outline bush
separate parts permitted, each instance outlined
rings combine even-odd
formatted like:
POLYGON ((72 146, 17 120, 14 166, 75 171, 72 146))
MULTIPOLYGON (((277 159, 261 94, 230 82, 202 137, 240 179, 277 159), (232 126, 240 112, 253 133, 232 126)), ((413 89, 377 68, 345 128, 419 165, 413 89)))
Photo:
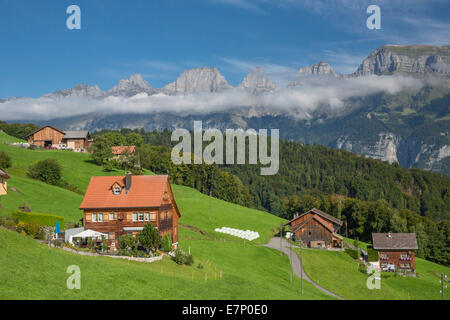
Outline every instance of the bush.
POLYGON ((358 259, 360 257, 360 253, 359 250, 350 249, 346 248, 345 251, 348 255, 354 259, 358 259))
POLYGON ((30 236, 34 238, 42 239, 42 235, 41 228, 40 224, 37 222, 25 222, 19 221, 16 226, 16 231, 23 234, 30 236))
POLYGON ((379 256, 377 251, 372 249, 368 249, 367 251, 368 257, 368 261, 371 262, 375 262, 379 260, 379 256))
POLYGON ((172 249, 172 242, 171 238, 169 234, 165 234, 163 239, 162 246, 164 252, 170 252, 172 249))
POLYGON ((0 153, 0 169, 6 170, 7 169, 10 167, 11 167, 12 163, 11 158, 6 152, 2 151, 0 153))
POLYGON ((205 267, 200 263, 199 263, 197 267, 197 268, 201 270, 202 269, 205 267))
POLYGON ((145 225, 143 230, 137 235, 137 239, 138 239, 140 244, 146 248, 153 250, 157 249, 161 245, 162 239, 158 229, 154 227, 154 225, 150 222, 145 225))
POLYGON ((187 255, 182 251, 179 249, 178 248, 175 252, 174 256, 171 259, 179 265, 180 265, 184 264, 189 266, 193 265, 194 261, 192 254, 187 255))
POLYGON ((9 229, 15 230, 16 229, 16 225, 18 222, 19 221, 10 216, 0 216, 0 225, 1 225, 9 229))
POLYGON ((45 160, 40 160, 29 166, 28 170, 27 175, 31 178, 42 181, 48 184, 55 185, 60 184, 62 175, 62 170, 60 164, 54 159, 43 159, 45 160))
POLYGON ((367 268, 365 264, 366 263, 360 262, 362 263, 359 263, 358 267, 358 271, 363 272, 361 273, 367 274, 367 268))
POLYGON ((56 221, 59 221, 59 224, 62 231, 64 228, 64 217, 48 214, 38 213, 24 212, 20 211, 16 211, 12 213, 12 218, 16 219, 17 221, 28 222, 37 222, 41 225, 46 226, 54 226, 56 225, 56 221))

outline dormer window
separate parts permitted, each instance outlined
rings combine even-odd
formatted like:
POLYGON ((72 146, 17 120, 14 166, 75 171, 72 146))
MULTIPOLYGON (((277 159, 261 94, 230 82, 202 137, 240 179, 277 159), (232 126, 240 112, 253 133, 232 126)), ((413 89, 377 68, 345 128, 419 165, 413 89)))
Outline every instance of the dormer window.
POLYGON ((122 191, 122 186, 117 182, 115 182, 111 187, 113 194, 114 195, 120 195, 122 191))
POLYGON ((114 196, 115 195, 120 195, 121 193, 121 188, 117 186, 116 185, 113 189, 114 196))

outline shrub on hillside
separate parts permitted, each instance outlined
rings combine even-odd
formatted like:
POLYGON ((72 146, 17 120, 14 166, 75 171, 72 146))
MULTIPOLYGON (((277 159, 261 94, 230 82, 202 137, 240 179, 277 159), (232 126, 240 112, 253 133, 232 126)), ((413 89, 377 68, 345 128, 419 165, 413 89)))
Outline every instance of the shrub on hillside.
POLYGON ((2 151, 0 153, 0 169, 6 170, 7 169, 10 167, 11 167, 12 163, 11 158, 6 152, 2 151))
POLYGON ((192 255, 193 254, 187 254, 182 251, 183 250, 177 249, 175 252, 175 253, 171 259, 179 265, 185 264, 190 266, 191 265, 194 263, 194 259, 192 255))
POLYGON ((10 216, 0 216, 0 226, 4 226, 4 227, 14 231, 16 230, 16 225, 18 221, 14 218, 10 216))
POLYGON ((358 259, 360 257, 360 253, 359 250, 350 249, 346 248, 345 251, 348 255, 354 259, 358 259))
POLYGON ((169 234, 165 234, 163 238, 162 244, 162 248, 164 252, 170 252, 172 249, 172 242, 171 238, 169 234))
POLYGON ((27 222, 19 221, 16 226, 16 231, 23 234, 30 236, 34 238, 40 238, 41 236, 40 230, 40 226, 39 222, 27 222))
POLYGON ((46 159, 37 161, 30 166, 27 173, 30 178, 36 179, 52 185, 56 185, 60 184, 62 175, 62 169, 59 163, 54 159, 46 159))
POLYGON ((60 228, 64 230, 64 217, 48 214, 38 213, 24 212, 20 211, 16 211, 12 213, 12 218, 18 221, 27 222, 37 222, 41 225, 46 226, 54 226, 56 225, 56 221, 59 221, 60 228))
POLYGON ((162 239, 158 229, 154 227, 154 225, 150 222, 145 225, 143 230, 137 235, 137 238, 140 244, 144 247, 150 250, 156 250, 161 245, 162 239))
POLYGON ((367 268, 364 262, 360 262, 358 266, 358 271, 363 272, 361 273, 367 274, 367 268))

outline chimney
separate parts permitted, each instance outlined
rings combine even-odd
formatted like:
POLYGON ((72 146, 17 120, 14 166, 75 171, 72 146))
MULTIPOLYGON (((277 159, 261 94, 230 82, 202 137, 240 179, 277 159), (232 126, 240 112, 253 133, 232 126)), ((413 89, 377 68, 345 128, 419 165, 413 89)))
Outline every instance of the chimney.
POLYGON ((132 179, 132 174, 131 172, 127 172, 125 178, 125 190, 128 191, 131 189, 132 179))

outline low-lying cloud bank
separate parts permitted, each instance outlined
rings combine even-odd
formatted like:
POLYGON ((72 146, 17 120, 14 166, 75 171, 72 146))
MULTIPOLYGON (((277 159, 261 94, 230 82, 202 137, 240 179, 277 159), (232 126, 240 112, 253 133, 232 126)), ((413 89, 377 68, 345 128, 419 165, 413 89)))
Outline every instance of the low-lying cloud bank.
POLYGON ((94 112, 110 114, 125 113, 141 113, 145 114, 163 112, 168 112, 180 114, 204 114, 245 107, 263 108, 293 114, 299 117, 305 117, 318 106, 326 104, 333 108, 339 108, 343 107, 345 99, 352 97, 360 97, 379 92, 387 92, 393 94, 406 89, 418 89, 425 85, 423 81, 410 77, 398 76, 370 76, 354 78, 340 79, 325 77, 307 77, 299 86, 283 88, 259 95, 253 95, 240 88, 236 88, 217 93, 207 93, 188 95, 169 96, 162 94, 158 94, 149 96, 144 93, 129 98, 112 96, 102 99, 96 99, 88 97, 74 97, 54 99, 44 98, 21 98, 0 103, 0 120, 43 120, 80 115, 94 112))

